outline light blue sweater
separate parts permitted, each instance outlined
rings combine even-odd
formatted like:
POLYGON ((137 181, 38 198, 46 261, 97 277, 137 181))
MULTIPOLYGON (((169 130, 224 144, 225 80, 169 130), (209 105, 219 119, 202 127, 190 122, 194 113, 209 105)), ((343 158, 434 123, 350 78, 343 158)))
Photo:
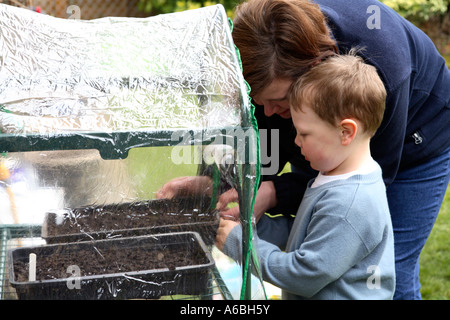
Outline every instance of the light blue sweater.
MULTIPOLYGON (((393 235, 385 188, 381 175, 379 166, 376 171, 366 175, 355 175, 347 179, 330 182, 316 188, 311 188, 311 180, 293 224, 285 217, 270 218, 266 216, 262 217, 257 226, 256 246, 264 279, 283 290, 283 299, 392 299, 395 286, 394 251, 393 235)), ((240 260, 241 244, 241 229, 238 225, 232 230, 225 243, 224 252, 235 260, 240 260)))

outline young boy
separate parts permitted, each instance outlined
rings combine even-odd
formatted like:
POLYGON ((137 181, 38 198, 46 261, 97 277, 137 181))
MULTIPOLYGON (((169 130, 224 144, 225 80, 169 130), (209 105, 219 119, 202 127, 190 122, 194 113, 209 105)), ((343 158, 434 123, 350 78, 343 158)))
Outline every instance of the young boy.
MULTIPOLYGON (((381 169, 371 156, 369 144, 383 117, 386 94, 385 88, 374 67, 366 64, 358 57, 352 54, 332 57, 311 68, 308 72, 292 85, 289 96, 292 119, 297 132, 296 142, 305 158, 313 168, 320 172, 309 184, 293 224, 284 217, 274 218, 262 217, 258 223, 256 244, 264 280, 283 289, 283 299, 392 299, 395 285, 393 233, 381 169)), ((240 260, 241 240, 241 228, 236 222, 222 219, 218 230, 217 247, 234 259, 240 260)))

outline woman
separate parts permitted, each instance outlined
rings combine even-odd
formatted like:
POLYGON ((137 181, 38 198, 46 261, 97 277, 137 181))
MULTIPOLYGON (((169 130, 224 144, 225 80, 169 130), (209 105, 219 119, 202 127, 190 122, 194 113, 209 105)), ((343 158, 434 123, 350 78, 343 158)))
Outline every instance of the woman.
POLYGON ((371 143, 371 155, 382 166, 395 235, 396 271, 396 291, 394 299, 420 299, 419 268, 419 256, 437 216, 450 179, 450 72, 430 39, 422 32, 382 3, 374 0, 318 0, 313 3, 307 0, 250 0, 236 7, 233 32, 233 39, 241 54, 244 77, 251 87, 251 96, 256 105, 255 113, 260 129, 275 130, 280 152, 279 156, 280 170, 287 161, 291 163, 292 172, 279 176, 264 176, 256 198, 254 214, 258 220, 264 212, 279 213, 289 216, 296 213, 307 181, 318 174, 311 169, 294 142, 296 133, 292 123, 289 106, 286 95, 292 83, 307 70, 328 57, 337 53, 347 53, 352 46, 360 48, 359 54, 366 62, 375 66, 387 89, 386 109, 383 121, 371 143))

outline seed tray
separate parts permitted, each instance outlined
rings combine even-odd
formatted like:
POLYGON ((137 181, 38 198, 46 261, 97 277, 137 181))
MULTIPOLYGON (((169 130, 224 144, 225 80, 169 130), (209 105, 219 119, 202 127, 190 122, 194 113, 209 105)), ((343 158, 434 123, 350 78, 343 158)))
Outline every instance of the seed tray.
POLYGON ((164 199, 144 201, 133 203, 124 203, 117 205, 109 205, 100 207, 90 206, 80 208, 59 210, 58 212, 47 212, 42 231, 42 236, 48 244, 73 242, 145 235, 161 233, 184 232, 198 232, 206 244, 210 245, 214 243, 219 222, 218 210, 212 209, 210 198, 182 198, 178 199, 164 199))
POLYGON ((13 249, 8 252, 10 276, 10 284, 16 289, 19 299, 74 299, 93 300, 116 299, 154 299, 167 295, 200 295, 207 290, 210 270, 214 264, 212 257, 198 233, 185 232, 183 233, 166 234, 63 244, 57 244, 13 249), (29 281, 28 261, 31 253, 36 254, 36 281, 29 281))

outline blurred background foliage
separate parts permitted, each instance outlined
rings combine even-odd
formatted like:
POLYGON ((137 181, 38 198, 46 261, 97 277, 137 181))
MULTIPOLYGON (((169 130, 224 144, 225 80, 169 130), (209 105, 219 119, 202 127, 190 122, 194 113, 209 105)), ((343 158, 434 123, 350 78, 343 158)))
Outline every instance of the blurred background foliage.
POLYGON ((227 12, 230 17, 232 16, 233 8, 241 1, 237 0, 172 0, 139 0, 138 5, 139 10, 143 11, 150 14, 155 14, 164 13, 175 12, 198 8, 212 5, 221 3, 225 8, 227 12))
MULTIPOLYGON (((418 21, 427 21, 432 17, 445 15, 449 10, 450 0, 379 0, 392 8, 406 18, 418 21)), ((165 13, 201 7, 219 3, 223 4, 227 11, 231 11, 241 1, 237 0, 156 0, 139 0, 138 5, 140 10, 150 13, 165 13)))
MULTIPOLYGON (((429 35, 436 45, 439 51, 446 56, 450 55, 450 0, 379 0, 392 8, 404 17, 416 25, 429 35)), ((138 0, 138 9, 149 15, 187 10, 215 4, 219 3, 223 5, 227 11, 228 17, 233 18, 233 8, 243 0, 146 0, 138 0)))
POLYGON ((379 0, 392 8, 404 17, 410 20, 418 22, 427 21, 433 17, 439 17, 444 16, 449 10, 450 0, 379 0))
POLYGON ((447 61, 450 57, 450 0, 379 0, 392 8, 401 15, 413 23, 425 32, 432 39, 439 51, 443 54, 447 61))

